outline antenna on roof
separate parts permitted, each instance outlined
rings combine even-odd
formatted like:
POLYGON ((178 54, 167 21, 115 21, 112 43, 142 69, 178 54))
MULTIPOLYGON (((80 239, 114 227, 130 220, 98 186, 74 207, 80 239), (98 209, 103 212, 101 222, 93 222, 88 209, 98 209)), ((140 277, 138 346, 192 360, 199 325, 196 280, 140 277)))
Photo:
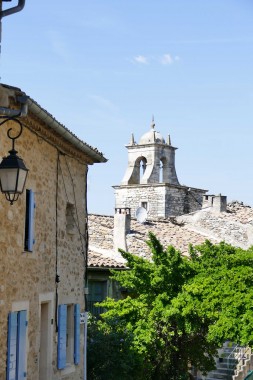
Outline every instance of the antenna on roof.
POLYGON ((136 214, 136 218, 138 222, 142 224, 146 222, 147 218, 147 210, 143 207, 139 207, 138 209, 137 207, 136 214))

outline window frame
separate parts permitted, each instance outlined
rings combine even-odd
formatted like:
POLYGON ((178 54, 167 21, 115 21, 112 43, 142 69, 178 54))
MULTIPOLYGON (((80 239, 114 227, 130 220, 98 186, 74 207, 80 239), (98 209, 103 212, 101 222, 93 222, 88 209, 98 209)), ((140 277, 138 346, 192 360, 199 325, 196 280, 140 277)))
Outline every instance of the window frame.
POLYGON ((6 377, 7 380, 21 380, 26 379, 27 375, 27 342, 28 310, 24 309, 25 310, 17 310, 13 311, 8 314, 8 327, 7 350, 6 377))
POLYGON ((80 304, 69 303, 67 304, 60 304, 58 307, 58 334, 57 357, 57 368, 67 373, 74 371, 76 365, 79 365, 80 361, 80 304))

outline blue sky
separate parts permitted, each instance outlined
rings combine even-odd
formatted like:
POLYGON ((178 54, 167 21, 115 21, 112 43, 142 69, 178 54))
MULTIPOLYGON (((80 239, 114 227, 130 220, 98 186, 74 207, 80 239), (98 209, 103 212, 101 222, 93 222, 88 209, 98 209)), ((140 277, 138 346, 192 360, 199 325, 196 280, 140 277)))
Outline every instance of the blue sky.
MULTIPOLYGON (((2 19, 1 82, 21 88, 57 119, 84 141, 102 151, 109 161, 105 164, 90 166, 88 190, 88 211, 103 214, 114 214, 114 194, 111 186, 120 184, 127 166, 127 151, 125 147, 133 131, 136 141, 150 128, 151 119, 154 114, 157 129, 165 137, 170 133, 173 145, 179 148, 176 153, 176 168, 180 184, 208 189, 210 193, 227 195, 228 200, 239 200, 253 206, 253 156, 252 152, 253 126, 253 2, 248 0, 78 0, 71 2, 57 0, 27 1, 24 11, 2 19)), ((4 7, 12 4, 7 2, 4 7)))

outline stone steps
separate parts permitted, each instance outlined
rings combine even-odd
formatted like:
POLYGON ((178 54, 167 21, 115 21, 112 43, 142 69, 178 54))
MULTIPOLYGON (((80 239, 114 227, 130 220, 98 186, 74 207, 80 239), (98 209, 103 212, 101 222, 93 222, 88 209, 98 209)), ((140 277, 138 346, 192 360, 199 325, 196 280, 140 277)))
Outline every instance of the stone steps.
POLYGON ((231 344, 230 342, 226 342, 223 347, 223 348, 219 350, 219 356, 216 360, 216 369, 208 373, 208 375, 203 379, 208 380, 232 380, 236 366, 238 362, 238 361, 234 356, 235 352, 236 354, 236 349, 235 345, 231 344))

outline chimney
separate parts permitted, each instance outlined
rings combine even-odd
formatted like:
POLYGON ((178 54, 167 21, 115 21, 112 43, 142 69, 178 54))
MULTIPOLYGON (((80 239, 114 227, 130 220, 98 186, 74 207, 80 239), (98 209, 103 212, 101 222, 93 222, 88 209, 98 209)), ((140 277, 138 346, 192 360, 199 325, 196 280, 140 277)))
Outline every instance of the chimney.
POLYGON ((126 234, 130 232, 131 216, 130 212, 130 208, 115 208, 114 223, 114 249, 117 253, 119 248, 127 252, 126 234))
POLYGON ((226 212, 227 210, 227 197, 220 194, 218 195, 213 197, 213 207, 215 212, 226 212))
POLYGON ((214 212, 218 213, 227 211, 227 197, 220 194, 218 195, 203 195, 203 201, 202 206, 203 210, 205 208, 211 207, 214 212))
POLYGON ((215 197, 214 195, 206 194, 204 196, 203 194, 202 203, 202 208, 214 207, 213 206, 213 198, 215 197))

